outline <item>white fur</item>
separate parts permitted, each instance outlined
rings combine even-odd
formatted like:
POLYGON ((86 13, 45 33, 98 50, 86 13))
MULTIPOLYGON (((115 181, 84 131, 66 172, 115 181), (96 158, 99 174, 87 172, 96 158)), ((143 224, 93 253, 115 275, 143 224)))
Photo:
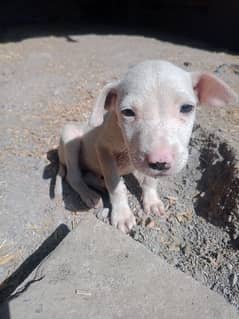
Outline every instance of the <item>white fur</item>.
POLYGON ((59 149, 60 164, 66 166, 68 183, 80 194, 83 201, 89 206, 95 207, 100 204, 99 195, 90 188, 82 174, 82 170, 90 171, 95 176, 94 181, 102 175, 109 194, 112 206, 111 223, 126 233, 135 225, 135 218, 128 205, 125 187, 121 176, 129 173, 136 169, 146 175, 142 184, 143 196, 143 205, 147 213, 164 214, 163 204, 159 198, 156 190, 157 182, 155 178, 164 175, 171 175, 180 171, 186 164, 188 157, 188 146, 195 117, 195 108, 189 113, 180 113, 181 105, 188 104, 195 106, 198 102, 218 106, 236 102, 236 95, 225 83, 211 74, 202 72, 190 73, 168 62, 162 61, 145 61, 129 69, 127 73, 120 81, 108 84, 103 89, 97 100, 90 119, 91 127, 71 125, 66 126, 61 137, 59 149), (168 164, 167 170, 152 167, 155 163, 168 164), (134 112, 136 116, 126 116, 121 112, 127 108, 134 112))

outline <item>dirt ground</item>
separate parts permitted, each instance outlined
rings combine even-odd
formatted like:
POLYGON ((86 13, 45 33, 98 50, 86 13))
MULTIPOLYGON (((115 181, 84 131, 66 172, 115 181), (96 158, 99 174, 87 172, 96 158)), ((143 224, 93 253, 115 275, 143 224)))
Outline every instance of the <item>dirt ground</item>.
MULTIPOLYGON (((61 127, 68 121, 87 121, 94 100, 102 87, 108 81, 118 78, 130 65, 146 59, 166 59, 188 70, 205 70, 213 72, 226 81, 239 94, 239 57, 222 51, 209 51, 163 41, 158 38, 126 35, 70 34, 39 36, 33 37, 29 30, 17 41, 19 31, 13 29, 0 45, 0 167, 0 196, 1 200, 0 219, 0 282, 10 275, 60 224, 66 224, 70 229, 74 228, 86 210, 79 197, 65 183, 63 200, 54 198, 54 186, 57 161, 55 152, 61 127)), ((190 157, 187 167, 177 176, 159 180, 159 191, 168 211, 168 218, 163 221, 154 216, 144 217, 139 201, 140 187, 134 177, 130 176, 125 178, 129 189, 129 202, 138 219, 138 224, 132 232, 132 237, 147 247, 154 253, 164 258, 170 263, 221 294, 239 309, 239 196, 239 147, 238 131, 239 125, 239 110, 236 106, 219 109, 208 109, 201 107, 198 111, 197 120, 190 145, 190 157)))

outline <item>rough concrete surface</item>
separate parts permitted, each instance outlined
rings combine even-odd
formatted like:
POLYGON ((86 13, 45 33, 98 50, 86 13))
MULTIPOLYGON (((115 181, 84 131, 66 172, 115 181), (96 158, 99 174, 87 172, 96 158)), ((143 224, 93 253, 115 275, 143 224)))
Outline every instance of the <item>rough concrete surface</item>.
MULTIPOLYGON (((36 270, 13 295, 8 305, 11 319, 55 318, 59 319, 68 318, 134 318, 189 319, 193 318, 202 319, 231 319, 238 318, 235 308, 225 302, 222 297, 211 291, 180 271, 175 270, 164 261, 155 256, 138 243, 109 226, 98 221, 91 215, 86 215, 77 227, 36 270), (24 292, 19 292, 26 287, 24 292), (36 281, 39 277, 43 278, 36 281)), ((1 318, 9 318, 3 312, 1 318)), ((6 303, 2 310, 7 309, 6 303)))
MULTIPOLYGON (((55 175, 57 168, 56 148, 61 127, 68 121, 82 121, 87 119, 96 96, 105 83, 118 78, 130 65, 146 59, 166 59, 188 70, 204 70, 213 72, 226 81, 239 94, 238 55, 205 49, 164 41, 159 37, 133 35, 107 34, 80 32, 42 32, 36 29, 27 28, 26 30, 10 30, 0 44, 0 198, 0 283, 17 270, 14 284, 8 292, 12 290, 47 253, 51 251, 68 232, 65 225, 71 230, 76 226, 86 208, 77 196, 65 182, 63 198, 54 197, 55 175), (22 271, 21 264, 46 240, 43 254, 41 249, 34 263, 30 257, 30 266, 25 264, 22 271), (51 235, 50 245, 47 239, 51 235)), ((142 214, 141 208, 136 198, 140 193, 139 185, 129 178, 129 187, 133 194, 129 194, 129 202, 138 218, 138 224, 132 233, 133 238, 176 267, 189 274, 210 288, 220 293, 239 309, 239 227, 238 196, 239 192, 238 161, 239 141, 238 137, 239 117, 238 107, 230 107, 213 109, 199 108, 194 132, 190 147, 190 156, 188 166, 178 176, 159 181, 159 191, 168 211, 168 219, 164 222, 151 215, 147 221, 142 214)))

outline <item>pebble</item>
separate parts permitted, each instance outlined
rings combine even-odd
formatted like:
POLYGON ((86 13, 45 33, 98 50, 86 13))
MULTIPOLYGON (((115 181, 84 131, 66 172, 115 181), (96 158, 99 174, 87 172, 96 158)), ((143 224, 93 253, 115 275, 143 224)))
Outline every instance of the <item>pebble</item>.
POLYGON ((228 263, 227 266, 228 269, 231 273, 233 268, 232 264, 228 263))
POLYGON ((230 283, 233 288, 236 284, 238 280, 238 278, 237 274, 234 273, 230 275, 229 278, 230 283))
POLYGON ((185 61, 183 64, 185 67, 189 67, 193 65, 191 64, 193 63, 185 61))
POLYGON ((149 220, 146 224, 145 226, 148 228, 154 228, 155 226, 155 221, 153 220, 149 220))
POLYGON ((108 219, 109 213, 109 208, 101 208, 97 210, 96 213, 97 218, 104 221, 107 219, 108 219))

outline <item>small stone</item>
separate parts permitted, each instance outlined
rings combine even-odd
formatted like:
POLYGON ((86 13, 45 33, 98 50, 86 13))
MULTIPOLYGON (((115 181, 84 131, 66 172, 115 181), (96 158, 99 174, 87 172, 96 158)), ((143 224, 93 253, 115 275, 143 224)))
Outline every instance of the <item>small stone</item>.
POLYGON ((153 220, 149 221, 146 225, 147 228, 154 228, 155 226, 155 222, 156 221, 153 220))
POLYGON ((143 219, 143 224, 146 228, 148 224, 151 223, 152 220, 151 217, 147 217, 143 219))
POLYGON ((238 280, 238 276, 234 273, 230 275, 229 280, 232 287, 234 287, 236 284, 238 280))
POLYGON ((177 215, 176 213, 176 219, 177 219, 179 223, 187 222, 191 221, 193 216, 192 215, 192 211, 190 210, 187 211, 178 213, 177 215))
POLYGON ((80 289, 75 289, 75 294, 77 295, 89 297, 93 294, 92 293, 88 291, 78 290, 80 289))
POLYGON ((229 271, 232 272, 233 267, 232 264, 229 263, 226 265, 229 271))
POLYGON ((192 65, 192 63, 190 62, 185 61, 183 64, 185 67, 188 67, 192 65))
POLYGON ((96 212, 96 217, 101 220, 104 221, 106 221, 108 219, 109 213, 109 209, 107 208, 99 208, 96 212))

